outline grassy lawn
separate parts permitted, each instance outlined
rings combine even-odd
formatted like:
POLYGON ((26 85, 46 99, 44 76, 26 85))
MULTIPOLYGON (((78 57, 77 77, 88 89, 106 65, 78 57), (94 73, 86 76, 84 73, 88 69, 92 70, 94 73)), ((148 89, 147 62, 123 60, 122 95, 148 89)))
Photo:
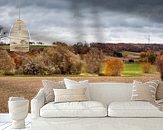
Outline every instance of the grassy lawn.
POLYGON ((134 55, 139 53, 137 52, 135 52, 125 51, 120 52, 124 55, 127 54, 131 54, 134 55))
MULTIPOLYGON (((31 45, 30 44, 29 49, 34 49, 35 48, 39 49, 43 49, 51 46, 47 45, 31 45)), ((9 50, 10 49, 10 45, 0 45, 0 47, 2 47, 4 49, 9 50)))
POLYGON ((51 46, 47 45, 30 45, 29 48, 32 49, 37 48, 38 49, 42 49, 43 51, 43 49, 51 46))
MULTIPOLYGON (((142 64, 138 63, 133 63, 131 64, 125 64, 124 69, 123 73, 122 71, 122 76, 125 77, 130 77, 143 76, 144 74, 142 71, 142 64)), ((156 67, 155 65, 152 65, 151 73, 156 73, 157 72, 156 67)))

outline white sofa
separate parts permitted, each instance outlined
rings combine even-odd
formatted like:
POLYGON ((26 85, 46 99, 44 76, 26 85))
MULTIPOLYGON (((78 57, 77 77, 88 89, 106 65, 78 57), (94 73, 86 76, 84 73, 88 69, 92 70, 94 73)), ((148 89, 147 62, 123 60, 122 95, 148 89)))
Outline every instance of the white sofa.
POLYGON ((131 98, 132 84, 126 83, 90 83, 89 89, 90 93, 91 101, 76 103, 78 102, 70 103, 55 103, 51 102, 47 104, 44 104, 45 98, 43 89, 40 89, 39 93, 32 99, 31 104, 32 126, 32 130, 91 130, 163 130, 163 112, 158 110, 155 106, 147 102, 139 101, 130 101, 131 98))

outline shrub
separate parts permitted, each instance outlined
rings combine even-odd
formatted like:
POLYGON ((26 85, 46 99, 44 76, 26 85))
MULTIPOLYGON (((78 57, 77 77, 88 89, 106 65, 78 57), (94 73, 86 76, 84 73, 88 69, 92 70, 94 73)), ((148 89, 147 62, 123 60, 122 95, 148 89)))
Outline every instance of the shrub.
POLYGON ((129 59, 128 61, 129 63, 133 63, 136 62, 132 59, 129 59))
POLYGON ((23 73, 29 75, 40 75, 38 74, 43 75, 44 75, 44 68, 43 68, 38 64, 30 62, 26 64, 23 66, 23 73))
POLYGON ((162 82, 163 80, 163 50, 160 54, 160 55, 157 56, 156 61, 157 68, 160 73, 162 82))
POLYGON ((142 69, 143 73, 151 73, 152 65, 151 63, 145 63, 142 65, 142 69))
POLYGON ((8 75, 13 75, 15 72, 15 65, 14 61, 11 57, 6 50, 0 49, 0 70, 3 74, 8 75))
POLYGON ((106 64, 106 69, 105 74, 109 76, 120 76, 122 71, 123 71, 124 67, 124 65, 123 61, 117 58, 112 58, 108 60, 106 64))
POLYGON ((44 64, 42 55, 38 55, 37 53, 37 55, 33 55, 33 56, 30 54, 26 55, 25 55, 23 59, 22 57, 22 65, 17 69, 17 73, 21 73, 29 75, 47 75, 47 68, 44 64))
POLYGON ((113 55, 113 56, 118 57, 123 57, 122 53, 118 52, 114 52, 113 55))

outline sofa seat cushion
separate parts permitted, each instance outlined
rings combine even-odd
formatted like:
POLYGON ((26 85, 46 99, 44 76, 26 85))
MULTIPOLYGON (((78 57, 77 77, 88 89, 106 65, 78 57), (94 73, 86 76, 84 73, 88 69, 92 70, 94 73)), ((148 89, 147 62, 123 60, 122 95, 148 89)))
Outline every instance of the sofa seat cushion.
POLYGON ((108 110, 108 116, 115 117, 163 117, 163 111, 160 111, 157 107, 153 105, 149 102, 141 101, 129 101, 127 102, 114 102, 109 105, 108 110))
POLYGON ((40 109, 40 116, 43 117, 103 117, 107 116, 107 107, 100 102, 94 101, 86 101, 82 102, 71 102, 61 103, 57 103, 51 102, 47 104, 40 109))

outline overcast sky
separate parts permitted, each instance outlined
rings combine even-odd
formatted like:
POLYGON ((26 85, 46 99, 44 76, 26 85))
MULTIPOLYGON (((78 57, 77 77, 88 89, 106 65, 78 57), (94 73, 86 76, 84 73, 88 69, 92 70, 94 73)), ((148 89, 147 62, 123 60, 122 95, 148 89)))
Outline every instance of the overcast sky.
MULTIPOLYGON (((163 43, 163 0, 20 0, 21 6, 21 19, 24 20, 27 25, 31 35, 31 39, 34 41, 42 41, 47 43, 51 43, 54 41, 62 41, 70 43, 83 42, 132 42, 137 43, 148 42, 148 35, 150 35, 151 43, 163 43)), ((9 30, 14 22, 18 19, 18 10, 17 6, 18 4, 17 0, 0 0, 0 24, 9 30)))

